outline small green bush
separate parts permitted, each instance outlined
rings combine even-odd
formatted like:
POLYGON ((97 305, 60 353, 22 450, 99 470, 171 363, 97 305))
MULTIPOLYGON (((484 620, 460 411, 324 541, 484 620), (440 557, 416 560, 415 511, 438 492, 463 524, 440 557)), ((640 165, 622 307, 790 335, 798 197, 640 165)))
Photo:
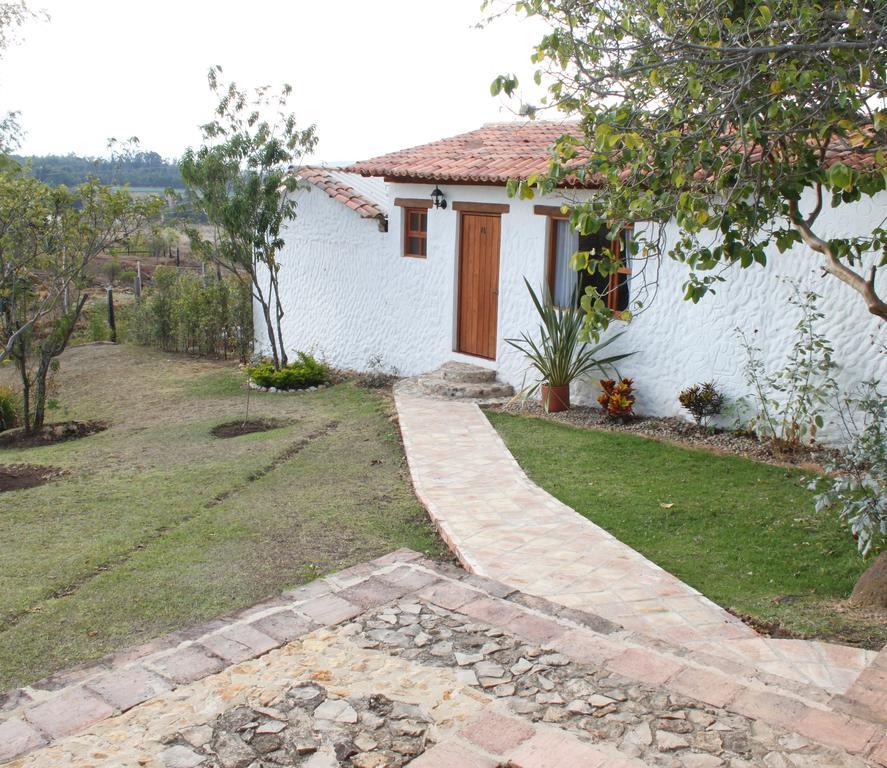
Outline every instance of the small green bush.
POLYGON ((0 431, 8 430, 18 425, 20 404, 18 395, 11 387, 0 387, 0 431))
POLYGON ((328 380, 329 372, 327 366, 317 360, 309 354, 302 352, 298 352, 298 360, 276 371, 271 361, 263 360, 248 367, 247 371, 251 379, 257 386, 269 388, 273 387, 279 390, 301 389, 322 384, 328 380))

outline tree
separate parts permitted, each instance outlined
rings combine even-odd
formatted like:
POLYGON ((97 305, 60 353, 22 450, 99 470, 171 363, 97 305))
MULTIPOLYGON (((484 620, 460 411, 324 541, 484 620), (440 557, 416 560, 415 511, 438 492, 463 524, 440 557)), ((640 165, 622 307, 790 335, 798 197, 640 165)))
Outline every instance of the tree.
POLYGON ((288 364, 281 323, 284 313, 279 291, 279 251, 283 248, 282 227, 296 216, 296 203, 291 194, 302 184, 297 175, 302 157, 312 152, 317 142, 315 125, 299 130, 294 114, 285 110, 292 89, 286 84, 276 96, 270 95, 268 87, 261 87, 248 94, 232 82, 226 86, 220 84, 221 67, 211 68, 208 76, 210 88, 219 99, 215 119, 202 127, 204 144, 196 150, 188 148, 180 163, 182 177, 196 208, 204 213, 216 231, 213 239, 204 238, 196 228, 188 228, 192 249, 232 273, 249 289, 261 308, 274 367, 279 368, 288 364), (266 115, 274 108, 277 112, 271 121, 266 115))
POLYGON ((133 199, 125 189, 116 191, 93 180, 72 191, 64 187, 51 188, 15 169, 0 171, 0 361, 8 357, 16 364, 22 384, 23 423, 26 434, 40 430, 44 425, 49 375, 66 347, 88 297, 85 269, 96 255, 110 250, 134 236, 158 213, 163 201, 155 199, 133 199))
MULTIPOLYGON (((885 189, 887 133, 887 5, 881 0, 815 2, 811 0, 521 0, 510 7, 520 13, 543 19, 551 28, 536 48, 537 82, 549 77, 546 103, 579 118, 579 134, 558 140, 547 174, 511 184, 512 192, 528 197, 555 189, 571 177, 600 188, 593 201, 572 206, 571 221, 583 234, 605 228, 614 236, 628 223, 677 221, 682 233, 675 243, 665 243, 663 226, 649 228, 636 239, 633 256, 640 269, 666 255, 690 267, 684 298, 696 302, 714 289, 728 266, 766 265, 766 247, 773 241, 781 252, 801 242, 818 255, 823 271, 855 290, 871 313, 887 321, 887 301, 878 293, 877 272, 887 264, 887 232, 882 225, 860 236, 835 238, 818 227, 824 206, 851 203, 885 189)), ((583 299, 589 333, 605 328, 610 318, 604 298, 592 290, 583 299)), ((593 262, 580 252, 574 266, 610 275, 619 265, 612 252, 593 262)), ((519 84, 514 76, 501 76, 492 84, 493 93, 513 94, 519 84)))

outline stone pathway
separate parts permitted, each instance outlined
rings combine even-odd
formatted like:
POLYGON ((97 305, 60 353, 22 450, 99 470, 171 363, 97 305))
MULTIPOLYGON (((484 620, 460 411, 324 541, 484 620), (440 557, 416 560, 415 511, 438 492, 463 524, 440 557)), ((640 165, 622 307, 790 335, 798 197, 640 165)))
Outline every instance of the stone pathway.
POLYGON ((544 491, 527 478, 476 404, 427 398, 408 380, 400 384, 395 395, 402 433, 415 489, 452 550, 469 571, 503 581, 525 592, 571 607, 593 612, 626 628, 666 642, 735 661, 754 664, 764 672, 821 688, 830 693, 845 693, 876 653, 833 644, 763 639, 743 622, 544 491))
POLYGON ((704 654, 658 643, 596 616, 535 597, 498 582, 426 560, 403 549, 378 560, 327 577, 248 610, 118 654, 6 695, 0 710, 0 758, 15 768, 119 767, 164 768, 401 768, 640 768, 645 765, 666 768, 860 768, 887 765, 887 741, 882 720, 836 712, 811 689, 787 692, 741 664, 724 671, 708 664, 704 654))

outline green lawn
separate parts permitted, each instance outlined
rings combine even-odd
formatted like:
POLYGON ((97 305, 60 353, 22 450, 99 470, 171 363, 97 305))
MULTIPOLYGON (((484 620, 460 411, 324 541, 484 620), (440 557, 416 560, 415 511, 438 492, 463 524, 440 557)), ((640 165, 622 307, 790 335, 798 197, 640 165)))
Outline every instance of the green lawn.
MULTIPOLYGON (((168 355, 134 347, 92 346, 71 349, 62 360, 57 396, 63 408, 51 417, 110 420, 110 430, 83 439, 46 447, 0 451, 0 464, 37 463, 64 468, 65 477, 39 487, 0 494, 0 689, 31 682, 58 669, 252 603, 318 576, 405 546, 439 555, 445 551, 410 488, 396 426, 383 396, 348 383, 301 395, 252 394, 250 415, 287 420, 288 425, 273 431, 226 439, 210 436, 212 426, 242 417, 246 400, 237 365, 168 355), (287 457, 287 450, 307 439, 301 450, 287 457)), ((14 370, 2 368, 0 381, 14 381, 14 370)))
POLYGON ((853 611, 844 601, 866 564, 857 554, 854 541, 833 515, 814 513, 811 492, 806 489, 803 472, 655 441, 633 435, 584 429, 540 419, 488 412, 488 417, 529 476, 549 492, 724 607, 764 622, 777 622, 791 633, 881 648, 887 640, 884 618, 853 611))

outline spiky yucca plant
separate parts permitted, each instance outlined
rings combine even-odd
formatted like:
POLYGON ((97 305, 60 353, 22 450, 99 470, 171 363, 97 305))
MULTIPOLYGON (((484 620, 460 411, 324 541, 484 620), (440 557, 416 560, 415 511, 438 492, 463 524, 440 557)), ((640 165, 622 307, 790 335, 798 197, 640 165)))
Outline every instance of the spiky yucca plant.
MULTIPOLYGON (((543 383, 553 387, 568 385, 574 380, 595 370, 606 376, 615 370, 615 363, 635 353, 634 352, 618 354, 607 357, 599 357, 601 351, 622 336, 623 331, 602 342, 592 345, 580 339, 585 315, 579 310, 558 307, 553 304, 549 291, 545 289, 541 300, 525 277, 525 283, 541 320, 538 341, 524 332, 519 339, 504 339, 507 343, 522 352, 539 375, 539 380, 525 390, 526 395, 533 396, 543 383)), ((576 302, 571 301, 571 308, 576 302)))

